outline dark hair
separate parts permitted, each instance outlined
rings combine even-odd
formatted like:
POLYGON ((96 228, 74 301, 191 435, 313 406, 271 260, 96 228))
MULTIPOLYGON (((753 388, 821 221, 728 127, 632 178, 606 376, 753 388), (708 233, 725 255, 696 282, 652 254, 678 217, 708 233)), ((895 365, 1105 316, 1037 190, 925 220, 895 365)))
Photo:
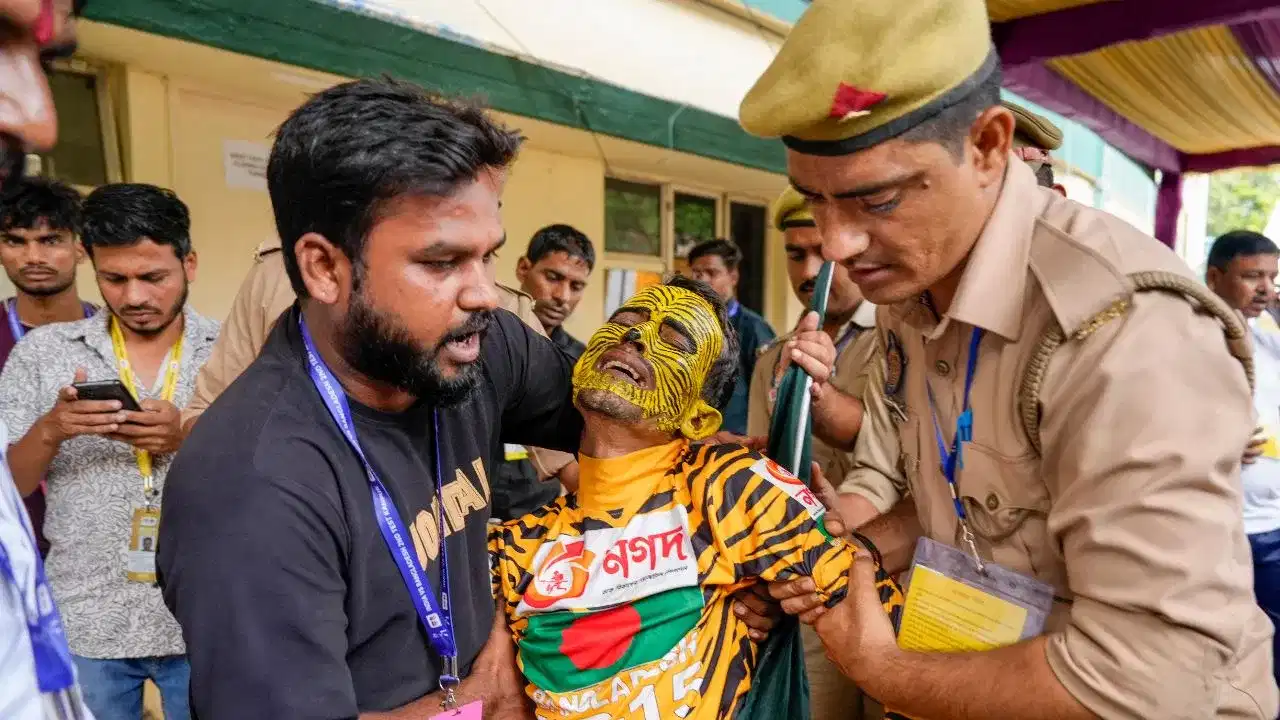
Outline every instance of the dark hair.
POLYGON ((184 259, 193 250, 190 235, 190 215, 187 207, 173 191, 148 184, 134 183, 120 183, 100 186, 84 200, 82 242, 87 252, 92 256, 94 248, 131 246, 145 239, 171 247, 179 260, 184 259))
POLYGON ((50 179, 33 177, 26 178, 7 188, 0 198, 0 228, 5 230, 17 228, 26 229, 34 228, 42 221, 52 230, 79 233, 81 229, 81 213, 82 197, 78 191, 66 184, 50 179))
POLYGON ((527 259, 532 263, 536 263, 544 257, 555 252, 562 252, 573 258, 579 258, 587 264, 589 270, 594 270, 595 252, 592 243, 584 233, 567 224, 553 224, 538 230, 531 238, 526 254, 527 259))
POLYGON ((743 258, 743 254, 736 244, 726 239, 714 239, 697 244, 688 253, 687 260, 691 264, 698 259, 705 256, 714 255, 721 257, 729 270, 737 269, 743 258))
POLYGON ((1039 185, 1046 188, 1053 188, 1055 184, 1055 176, 1052 163, 1046 162, 1039 165, 1035 170, 1035 174, 1039 185))
POLYGON ((430 95, 413 84, 388 78, 360 80, 339 84, 314 96, 291 114, 277 131, 268 166, 268 185, 288 276, 298 297, 307 297, 293 249, 300 236, 317 232, 340 249, 360 268, 366 236, 386 203, 404 195, 446 197, 476 178, 482 168, 505 168, 514 158, 523 138, 495 122, 480 106, 430 95))
POLYGON ((723 347, 720 355, 713 363, 707 374, 702 393, 703 400, 713 407, 722 408, 727 404, 731 396, 739 374, 739 344, 734 326, 729 316, 726 303, 709 285, 698 280, 680 275, 675 275, 666 280, 666 285, 690 291, 707 301, 713 308, 723 333, 723 347))
POLYGON ((1218 237, 1214 242, 1208 254, 1207 265, 1225 271, 1230 262, 1238 257, 1260 255, 1280 255, 1280 250, 1275 243, 1265 236, 1259 233, 1247 230, 1234 230, 1226 233, 1218 237))
POLYGON ((987 78, 977 85, 973 91, 961 101, 942 110, 936 115, 908 130, 898 137, 912 143, 936 143, 942 145, 957 161, 962 157, 964 141, 977 117, 988 109, 1001 104, 1000 90, 1002 79, 1001 70, 997 67, 987 78))

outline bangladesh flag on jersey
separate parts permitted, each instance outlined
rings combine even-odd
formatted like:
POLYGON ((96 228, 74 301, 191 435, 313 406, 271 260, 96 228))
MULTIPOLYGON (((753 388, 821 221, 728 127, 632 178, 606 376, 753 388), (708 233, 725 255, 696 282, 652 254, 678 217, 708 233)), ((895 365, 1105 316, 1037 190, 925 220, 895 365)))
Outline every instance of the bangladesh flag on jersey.
POLYGON ((695 627, 702 610, 702 593, 697 587, 670 590, 629 603, 601 610, 580 612, 564 611, 529 615, 527 630, 520 642, 523 673, 535 686, 556 693, 570 692, 586 688, 608 679, 625 670, 659 660, 695 627))

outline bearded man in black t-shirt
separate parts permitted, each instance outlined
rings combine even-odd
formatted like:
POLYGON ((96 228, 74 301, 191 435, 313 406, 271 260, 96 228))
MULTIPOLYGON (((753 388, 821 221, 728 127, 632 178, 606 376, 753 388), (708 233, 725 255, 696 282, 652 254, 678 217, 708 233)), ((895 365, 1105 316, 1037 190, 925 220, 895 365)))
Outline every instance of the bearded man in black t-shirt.
POLYGON ((498 306, 491 262, 505 238, 500 215, 500 193, 521 139, 472 106, 429 96, 412 85, 385 80, 345 83, 318 94, 294 112, 279 130, 269 161, 268 182, 287 271, 299 301, 279 319, 257 359, 212 405, 184 443, 166 478, 157 564, 166 602, 182 626, 191 665, 191 708, 200 720, 275 720, 385 717, 430 718, 441 711, 449 687, 458 705, 483 703, 485 717, 519 717, 525 708, 505 620, 495 617, 486 550, 491 471, 507 443, 575 451, 583 424, 571 401, 570 361, 557 347, 498 306), (439 606, 444 576, 448 578, 449 613, 439 606))
POLYGON ((488 472, 504 441, 573 451, 582 421, 568 400, 570 364, 561 351, 498 306, 492 263, 505 238, 500 212, 501 190, 521 139, 472 106, 428 96, 415 86, 393 81, 357 81, 327 89, 299 108, 280 128, 269 160, 268 183, 288 275, 300 301, 277 322, 259 357, 206 412, 173 465, 165 488, 158 564, 167 603, 182 625, 192 664, 192 710, 202 719, 354 718, 375 710, 429 718, 443 707, 442 676, 483 675, 481 682, 462 681, 455 691, 459 705, 482 700, 489 714, 520 693, 507 640, 497 640, 485 547, 490 492, 488 472), (449 567, 450 621, 460 669, 449 668, 428 636, 406 577, 420 577, 431 600, 440 604, 442 551, 449 567), (329 410, 332 386, 372 474, 329 410), (392 550, 371 475, 391 502, 392 550))

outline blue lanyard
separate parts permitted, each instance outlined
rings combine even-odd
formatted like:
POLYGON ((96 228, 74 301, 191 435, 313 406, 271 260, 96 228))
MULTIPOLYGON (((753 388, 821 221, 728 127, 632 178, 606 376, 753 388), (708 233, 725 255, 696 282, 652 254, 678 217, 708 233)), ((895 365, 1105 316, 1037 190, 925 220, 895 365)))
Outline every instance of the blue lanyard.
POLYGON ((959 495, 956 479, 958 470, 963 468, 963 443, 972 441, 973 417, 970 401, 970 394, 975 374, 979 348, 983 333, 980 328, 974 328, 971 338, 964 387, 962 413, 957 417, 955 434, 949 451, 938 419, 937 406, 932 388, 926 383, 939 454, 942 459, 942 469, 952 495, 955 510, 967 533, 967 516, 959 495))
POLYGON ((858 325, 851 323, 849 328, 841 336, 835 343, 837 358, 841 354, 859 333, 862 329, 858 325))
POLYGON ((31 642, 38 687, 41 693, 63 693, 74 688, 75 681, 73 665, 62 622, 50 591, 42 562, 36 547, 34 533, 29 525, 21 519, 25 516, 25 510, 18 505, 15 510, 30 540, 35 565, 34 594, 18 578, 6 548, 0 542, 0 574, 19 591, 31 642), (29 595, 34 595, 34 604, 28 604, 29 595))
POLYGON ((440 677, 441 688, 446 689, 459 683, 457 663, 458 657, 450 606, 446 536, 443 516, 445 507, 441 489, 444 477, 441 469, 438 412, 433 412, 436 474, 435 482, 440 516, 440 530, 441 598, 438 603, 427 576, 419 567, 414 550, 390 495, 363 451, 358 439, 346 394, 316 350, 304 318, 299 315, 299 324, 307 357, 309 374, 330 414, 364 466, 373 498, 376 518, 383 537, 409 591, 416 610, 427 632, 431 645, 444 661, 444 671, 440 677))
MULTIPOLYGON (((15 299, 10 297, 5 304, 7 320, 11 331, 11 335, 15 343, 19 341, 24 337, 27 330, 22 324, 18 316, 15 299)), ((85 318, 90 318, 94 313, 94 307, 88 303, 82 303, 82 307, 85 314, 85 318)))

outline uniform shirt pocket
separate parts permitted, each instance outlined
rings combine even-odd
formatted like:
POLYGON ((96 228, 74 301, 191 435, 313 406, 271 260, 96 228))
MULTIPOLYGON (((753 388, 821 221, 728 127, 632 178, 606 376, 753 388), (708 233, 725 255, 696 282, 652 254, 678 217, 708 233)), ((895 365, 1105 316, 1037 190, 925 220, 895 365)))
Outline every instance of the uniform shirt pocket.
POLYGON ((975 442, 964 447, 963 465, 958 482, 960 495, 974 533, 995 562, 1007 568, 1036 577, 1052 564, 1053 552, 1047 530, 1047 519, 1050 503, 1048 489, 1038 477, 1039 459, 1033 455, 1012 458, 975 442))

